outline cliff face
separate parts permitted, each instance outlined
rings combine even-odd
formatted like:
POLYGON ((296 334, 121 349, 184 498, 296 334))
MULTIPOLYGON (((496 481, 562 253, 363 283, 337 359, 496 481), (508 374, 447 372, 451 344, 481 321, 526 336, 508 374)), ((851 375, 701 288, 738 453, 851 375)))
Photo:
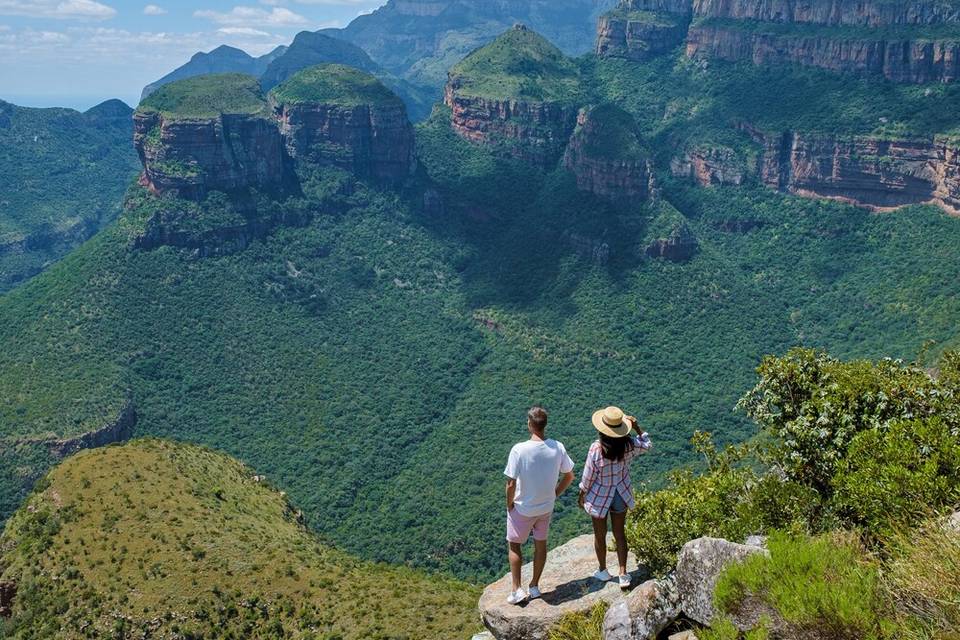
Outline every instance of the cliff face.
POLYGON ((893 25, 929 25, 960 22, 960 6, 945 2, 931 2, 927 0, 913 0, 893 2, 886 0, 863 0, 856 2, 841 0, 814 0, 798 3, 791 0, 693 0, 693 9, 696 16, 757 20, 776 23, 807 23, 827 25, 869 26, 873 27, 893 25))
POLYGON ((262 115, 224 114, 202 119, 169 119, 159 112, 138 112, 134 117, 134 144, 144 168, 140 183, 157 193, 175 192, 182 197, 198 199, 211 190, 232 190, 249 186, 268 187, 280 184, 283 172, 282 143, 277 125, 262 115))
POLYGON ((344 106, 318 103, 314 104, 273 105, 289 155, 293 158, 340 167, 361 176, 388 183, 398 183, 408 178, 415 166, 413 130, 402 104, 398 102, 384 105, 364 105, 344 106))
POLYGON ((731 61, 751 61, 755 64, 798 64, 866 76, 881 76, 891 81, 905 83, 954 82, 960 75, 960 42, 955 40, 893 39, 888 40, 871 37, 827 37, 815 34, 768 33, 746 29, 730 23, 714 24, 709 22, 691 27, 687 35, 686 54, 693 58, 713 58, 731 61))
POLYGON ((671 160, 670 170, 674 176, 691 178, 698 184, 702 186, 729 185, 739 185, 743 183, 748 172, 734 150, 726 146, 699 145, 688 151, 681 157, 677 157, 671 160))
POLYGON ((577 127, 570 140, 562 161, 563 166, 575 176, 579 188, 616 203, 643 200, 649 196, 652 174, 649 159, 639 151, 639 138, 633 130, 632 117, 611 105, 580 110, 577 120, 577 127))
POLYGON ((467 140, 483 144, 506 142, 507 153, 511 156, 539 166, 547 167, 553 165, 562 153, 576 122, 578 109, 574 106, 558 103, 486 98, 458 95, 456 81, 451 81, 446 88, 443 102, 452 110, 451 125, 456 133, 467 140))
POLYGON ((599 17, 597 25, 596 54, 601 57, 616 57, 641 61, 669 51, 680 45, 685 39, 691 16, 691 5, 689 0, 626 0, 615 10, 599 17))
POLYGON ((960 215, 960 144, 944 138, 908 139, 882 139, 866 136, 848 136, 787 132, 779 134, 770 134, 749 130, 755 139, 763 145, 763 151, 758 172, 761 180, 772 188, 801 195, 832 198, 878 209, 892 208, 909 204, 932 203, 955 215, 960 215))

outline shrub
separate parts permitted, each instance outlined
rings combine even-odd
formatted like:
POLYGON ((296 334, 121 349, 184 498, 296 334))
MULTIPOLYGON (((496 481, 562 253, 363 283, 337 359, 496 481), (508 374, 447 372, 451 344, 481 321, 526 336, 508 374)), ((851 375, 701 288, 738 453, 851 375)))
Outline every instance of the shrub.
POLYGON ((882 537, 902 527, 919 523, 930 511, 952 506, 960 499, 960 443, 940 417, 894 423, 885 431, 866 431, 853 437, 846 457, 840 461, 837 473, 832 480, 834 491, 834 508, 848 524, 864 527, 867 531, 882 537))
POLYGON ((714 594, 716 610, 728 614, 737 611, 747 598, 758 600, 770 609, 772 618, 789 629, 786 637, 797 637, 816 632, 810 637, 861 640, 881 638, 888 623, 884 618, 884 602, 877 561, 867 555, 855 536, 843 532, 813 538, 777 532, 768 539, 769 557, 757 554, 729 567, 719 577, 714 594))

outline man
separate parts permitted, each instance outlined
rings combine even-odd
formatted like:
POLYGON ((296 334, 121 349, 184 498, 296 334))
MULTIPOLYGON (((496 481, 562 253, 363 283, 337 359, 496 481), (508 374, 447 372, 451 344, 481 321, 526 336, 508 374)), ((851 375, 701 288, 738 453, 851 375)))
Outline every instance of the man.
POLYGON ((527 413, 527 425, 530 436, 529 440, 517 444, 511 449, 504 473, 507 477, 506 490, 508 555, 512 578, 512 590, 506 601, 511 604, 518 604, 526 600, 540 597, 539 582, 547 558, 547 536, 556 498, 572 484, 574 464, 561 442, 545 438, 548 414, 541 406, 533 406, 527 413), (532 532, 535 548, 533 574, 527 593, 521 587, 522 547, 532 532))

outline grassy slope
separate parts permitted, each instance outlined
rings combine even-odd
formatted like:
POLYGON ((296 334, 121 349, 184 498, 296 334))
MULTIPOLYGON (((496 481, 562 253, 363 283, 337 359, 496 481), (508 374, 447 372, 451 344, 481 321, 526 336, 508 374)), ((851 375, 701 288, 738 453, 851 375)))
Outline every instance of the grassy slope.
POLYGON ((373 104, 397 104, 401 100, 372 75, 344 65, 336 64, 322 64, 310 67, 299 72, 272 90, 270 95, 279 103, 297 104, 302 103, 320 103, 350 106, 373 104))
POLYGON ((169 119, 197 119, 217 117, 221 114, 245 114, 256 115, 266 111, 267 105, 258 82, 253 76, 237 73, 225 73, 197 76, 175 81, 164 85, 144 100, 138 107, 139 112, 158 112, 169 119))
POLYGON ((126 618, 123 630, 130 634, 150 628, 153 635, 190 634, 194 637, 281 637, 285 632, 299 637, 378 638, 466 637, 478 627, 474 611, 477 589, 464 584, 411 571, 361 562, 323 545, 296 522, 294 510, 276 490, 252 480, 253 471, 227 456, 203 448, 155 440, 139 440, 125 445, 83 452, 53 470, 38 491, 9 522, 1 543, 0 573, 19 582, 21 593, 7 631, 64 637, 116 633, 118 617, 126 618))
POLYGON ((22 279, 36 273, 46 264, 58 258, 117 215, 122 194, 138 166, 130 141, 132 126, 129 118, 99 118, 67 109, 39 109, 19 107, 0 101, 0 292, 7 290, 22 279), (24 250, 9 248, 24 241, 28 243, 24 250))
POLYGON ((489 44, 471 53, 450 70, 450 75, 458 80, 458 94, 493 99, 516 99, 557 102, 576 102, 580 96, 580 80, 577 66, 558 49, 539 34, 527 29, 513 28, 504 33, 489 44))

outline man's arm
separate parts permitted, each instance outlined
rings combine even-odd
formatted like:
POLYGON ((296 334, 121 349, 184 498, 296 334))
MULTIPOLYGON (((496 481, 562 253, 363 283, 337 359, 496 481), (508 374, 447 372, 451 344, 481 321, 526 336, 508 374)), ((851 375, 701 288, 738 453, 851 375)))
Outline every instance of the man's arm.
POLYGON ((506 503, 507 511, 512 510, 514 506, 514 502, 516 487, 516 479, 512 478, 509 478, 506 483, 505 491, 506 495, 506 503))
POLYGON ((575 477, 572 470, 567 472, 562 475, 559 482, 556 487, 555 491, 555 495, 558 497, 571 485, 575 477))

